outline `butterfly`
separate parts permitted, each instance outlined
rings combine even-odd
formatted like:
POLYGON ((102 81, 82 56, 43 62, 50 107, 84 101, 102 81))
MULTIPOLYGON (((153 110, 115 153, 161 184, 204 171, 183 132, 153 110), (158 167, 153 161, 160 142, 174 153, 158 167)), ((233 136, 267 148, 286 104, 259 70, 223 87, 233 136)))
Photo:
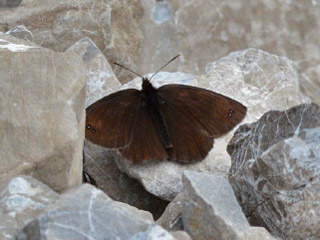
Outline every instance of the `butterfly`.
POLYGON ((144 161, 165 160, 187 163, 197 162, 205 158, 213 146, 214 138, 220 137, 234 128, 246 115, 247 108, 240 103, 230 98, 212 91, 196 87, 177 84, 168 84, 156 89, 150 81, 153 76, 178 57, 179 55, 172 59, 155 73, 150 79, 143 77, 120 64, 113 63, 120 66, 142 78, 142 90, 128 89, 116 92, 101 99, 89 106, 86 110, 86 138, 93 143, 112 149, 118 149, 123 157, 134 163, 140 163, 144 161))

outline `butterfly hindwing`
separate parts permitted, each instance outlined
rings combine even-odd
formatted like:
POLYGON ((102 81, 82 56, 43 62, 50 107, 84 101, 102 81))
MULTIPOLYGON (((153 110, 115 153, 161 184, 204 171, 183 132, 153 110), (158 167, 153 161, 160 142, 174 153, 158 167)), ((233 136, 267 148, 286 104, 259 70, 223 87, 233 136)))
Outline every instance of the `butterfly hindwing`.
POLYGON ((131 141, 127 147, 120 150, 120 151, 124 157, 130 160, 134 163, 138 163, 144 160, 168 160, 168 155, 161 142, 160 138, 152 121, 147 111, 145 104, 142 104, 137 112, 139 117, 135 124, 131 141))
POLYGON ((159 102, 161 102, 160 109, 165 120, 172 144, 172 148, 169 152, 170 160, 182 162, 193 162, 202 160, 207 154, 213 146, 213 138, 218 137, 228 132, 244 118, 246 111, 246 107, 236 101, 222 95, 204 89, 183 85, 169 84, 158 89, 158 94, 159 102))

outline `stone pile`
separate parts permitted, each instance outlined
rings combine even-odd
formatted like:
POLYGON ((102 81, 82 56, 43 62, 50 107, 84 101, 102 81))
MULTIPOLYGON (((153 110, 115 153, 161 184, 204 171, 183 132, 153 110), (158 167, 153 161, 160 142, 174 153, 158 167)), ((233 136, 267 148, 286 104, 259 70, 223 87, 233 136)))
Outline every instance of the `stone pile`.
POLYGON ((320 10, 317 1, 294 4, 290 1, 270 1, 263 3, 245 0, 234 3, 223 1, 182 1, 176 0, 160 1, 140 0, 128 1, 90 0, 47 1, 0 1, 0 28, 0 239, 67 240, 115 240, 209 240, 320 239, 320 198, 319 194, 320 128, 319 85, 318 33, 310 30, 320 25, 316 13, 320 10), (85 108, 101 98, 121 89, 141 88, 141 79, 137 78, 129 82, 130 74, 112 65, 110 60, 118 61, 141 74, 154 71, 179 50, 182 57, 167 69, 177 69, 182 72, 161 72, 151 80, 156 87, 172 83, 186 84, 201 87, 229 96, 248 107, 247 115, 239 127, 214 142, 214 147, 203 161, 191 164, 181 164, 168 161, 145 163, 137 166, 122 157, 118 152, 95 145, 85 139, 85 108), (83 170, 97 185, 83 184, 83 170), (202 16, 190 23, 190 14, 202 16), (207 14, 201 14, 206 9, 207 14))

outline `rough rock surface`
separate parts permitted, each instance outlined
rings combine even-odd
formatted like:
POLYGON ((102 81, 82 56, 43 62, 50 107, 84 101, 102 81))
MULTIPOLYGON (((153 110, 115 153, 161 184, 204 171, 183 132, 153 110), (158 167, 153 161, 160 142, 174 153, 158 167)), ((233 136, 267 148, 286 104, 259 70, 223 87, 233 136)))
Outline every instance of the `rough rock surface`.
POLYGON ((108 152, 105 148, 95 145, 88 141, 86 141, 84 151, 85 156, 84 165, 84 170, 88 173, 95 179, 98 188, 102 190, 110 197, 114 200, 126 203, 143 210, 151 212, 156 220, 160 217, 168 203, 168 202, 161 199, 147 192, 137 180, 129 177, 118 169, 117 165, 114 160, 114 156, 108 152))
POLYGON ((48 206, 54 202, 58 198, 58 194, 42 183, 28 176, 18 176, 20 177, 13 178, 4 189, 0 192, 0 239, 4 239, 8 240, 13 239, 16 234, 25 224, 38 216, 45 211, 48 206))
POLYGON ((166 231, 160 226, 156 224, 150 224, 146 231, 142 232, 140 232, 131 237, 129 240, 175 240, 175 239, 170 233, 166 231))
POLYGON ((0 0, 0 7, 9 7, 11 8, 18 7, 22 0, 0 0))
POLYGON ((312 101, 320 105, 320 60, 318 63, 310 64, 301 64, 300 67, 300 72, 302 73, 302 77, 299 80, 301 91, 306 95, 311 97, 312 101))
POLYGON ((181 61, 177 62, 171 69, 196 74, 202 74, 208 62, 215 61, 229 53, 250 47, 257 48, 281 56, 285 56, 299 63, 302 62, 307 65, 319 62, 320 50, 320 33, 313 29, 319 29, 320 25, 319 13, 320 5, 318 0, 300 1, 286 1, 270 0, 266 1, 246 0, 235 1, 213 0, 179 0, 157 1, 141 0, 144 13, 140 22, 140 28, 143 36, 139 66, 134 68, 142 72, 155 71, 158 65, 164 62, 175 54, 182 54, 181 61), (198 16, 194 18, 189 16, 198 16))
MULTIPOLYGON (((232 53, 216 62, 207 65, 208 74, 204 75, 191 80, 179 80, 177 74, 169 74, 162 73, 153 80, 155 86, 171 83, 176 83, 190 84, 208 89, 231 97, 247 106, 248 112, 246 117, 243 122, 251 122, 256 120, 265 112, 269 110, 283 110, 289 107, 306 102, 308 99, 300 91, 298 82, 299 76, 298 68, 293 62, 288 59, 273 55, 260 50, 250 49, 232 53)), ((228 142, 232 138, 233 130, 226 135, 215 140, 214 146, 205 159, 201 162, 193 164, 182 164, 170 162, 155 162, 138 165, 134 165, 120 157, 116 158, 120 169, 125 172, 130 176, 139 180, 145 187, 150 192, 164 199, 171 200, 182 190, 181 176, 184 170, 188 170, 215 173, 226 174, 230 165, 230 158, 225 150, 228 142)), ((141 87, 141 81, 139 78, 122 87, 141 87)))
MULTIPOLYGON (((5 32, 18 25, 23 24, 33 33, 35 42, 41 46, 62 52, 79 40, 85 37, 90 37, 108 59, 112 59, 125 64, 137 62, 140 49, 140 45, 142 36, 137 24, 141 14, 142 9, 138 0, 128 1, 122 0, 118 1, 102 0, 84 0, 80 1, 76 0, 58 0, 54 1, 48 0, 35 1, 31 0, 24 0, 23 4, 13 12, 11 9, 0 9, 0 31, 5 32)), ((121 69, 124 78, 130 74, 121 69)))
POLYGON ((133 236, 140 233, 148 232, 148 228, 153 225, 153 219, 150 213, 140 210, 123 203, 113 201, 100 190, 88 184, 84 184, 79 188, 70 191, 62 195, 58 201, 48 209, 46 213, 34 220, 28 223, 18 235, 17 240, 28 239, 66 240, 92 239, 99 240, 112 240, 117 239, 122 240, 129 239, 133 236))
POLYGON ((82 153, 84 134, 85 115, 84 106, 86 81, 86 76, 81 58, 73 54, 61 54, 40 47, 29 42, 14 38, 6 34, 0 33, 0 125, 1 132, 0 168, 0 184, 8 181, 15 176, 23 174, 30 175, 48 185, 55 190, 62 191, 80 183, 82 179, 82 153))
POLYGON ((165 210, 161 216, 156 222, 164 228, 169 231, 174 231, 183 230, 182 213, 182 211, 183 193, 179 193, 168 205, 165 210))
POLYGON ((21 25, 20 25, 13 28, 6 32, 6 34, 8 34, 16 38, 17 38, 30 41, 32 42, 33 40, 33 35, 25 26, 21 25))
POLYGON ((74 44, 65 51, 68 52, 74 52, 80 54, 87 68, 87 77, 86 106, 87 107, 96 101, 120 88, 121 84, 120 83, 114 74, 112 69, 108 62, 104 56, 95 44, 90 38, 83 38, 74 44))
POLYGON ((257 122, 241 126, 236 132, 228 147, 228 151, 232 159, 232 165, 229 178, 238 200, 251 223, 256 225, 265 226, 274 234, 285 239, 320 239, 319 223, 320 214, 320 186, 319 182, 320 168, 320 107, 315 104, 303 104, 282 112, 276 111, 271 111, 263 115, 257 122))
POLYGON ((222 177, 208 174, 189 171, 185 171, 183 177, 184 188, 183 197, 183 204, 182 217, 185 230, 189 233, 193 240, 205 240, 214 239, 229 240, 238 239, 236 240, 258 239, 254 237, 265 234, 265 236, 259 239, 273 239, 263 228, 261 228, 262 234, 260 233, 259 229, 252 230, 240 207, 237 202, 236 198, 231 187, 226 179, 222 177))

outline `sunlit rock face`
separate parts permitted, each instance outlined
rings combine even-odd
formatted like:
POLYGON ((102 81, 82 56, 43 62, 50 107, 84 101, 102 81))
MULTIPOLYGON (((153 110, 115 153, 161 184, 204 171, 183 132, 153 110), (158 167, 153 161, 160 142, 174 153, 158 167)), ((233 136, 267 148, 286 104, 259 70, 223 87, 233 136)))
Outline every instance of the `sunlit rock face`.
POLYGON ((320 107, 315 104, 303 104, 284 111, 271 111, 266 113, 256 122, 241 126, 236 132, 228 147, 228 151, 232 159, 229 180, 246 215, 253 224, 267 227, 275 235, 287 239, 320 239, 319 225, 320 199, 319 195, 320 187, 319 183, 320 167, 320 107))
POLYGON ((0 167, 0 185, 21 174, 31 175, 48 185, 56 191, 62 191, 81 183, 82 179, 82 150, 84 138, 85 111, 84 107, 86 80, 82 59, 74 54, 63 54, 54 52, 29 42, 14 38, 8 35, 0 33, 0 126, 1 132, 0 167))

